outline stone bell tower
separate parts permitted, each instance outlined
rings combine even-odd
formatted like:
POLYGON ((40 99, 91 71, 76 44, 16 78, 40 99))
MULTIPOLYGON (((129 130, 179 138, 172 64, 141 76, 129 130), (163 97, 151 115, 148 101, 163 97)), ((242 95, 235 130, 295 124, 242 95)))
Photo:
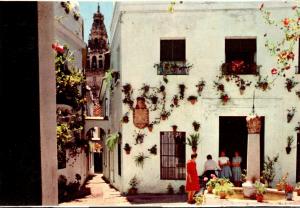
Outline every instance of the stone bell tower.
POLYGON ((93 15, 93 22, 89 37, 88 44, 88 48, 86 64, 86 75, 87 85, 86 89, 87 91, 86 95, 87 103, 87 116, 100 116, 101 112, 99 102, 99 92, 101 85, 102 79, 105 74, 105 70, 107 69, 107 65, 108 60, 104 60, 109 52, 109 46, 108 37, 104 23, 104 17, 100 10, 100 5, 98 4, 97 12, 93 15))

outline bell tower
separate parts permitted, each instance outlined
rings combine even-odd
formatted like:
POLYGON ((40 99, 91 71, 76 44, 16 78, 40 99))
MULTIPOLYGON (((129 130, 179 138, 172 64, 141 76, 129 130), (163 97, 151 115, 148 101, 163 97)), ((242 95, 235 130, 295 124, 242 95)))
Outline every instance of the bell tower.
POLYGON ((98 2, 97 12, 93 16, 93 21, 89 36, 87 57, 86 64, 86 72, 87 88, 89 91, 87 94, 89 98, 87 105, 89 106, 87 110, 87 116, 100 116, 94 108, 99 108, 98 103, 99 105, 99 92, 102 79, 105 74, 105 70, 107 69, 107 63, 109 60, 104 59, 108 56, 105 54, 109 53, 109 45, 107 32, 104 23, 104 17, 100 10, 100 6, 98 2))

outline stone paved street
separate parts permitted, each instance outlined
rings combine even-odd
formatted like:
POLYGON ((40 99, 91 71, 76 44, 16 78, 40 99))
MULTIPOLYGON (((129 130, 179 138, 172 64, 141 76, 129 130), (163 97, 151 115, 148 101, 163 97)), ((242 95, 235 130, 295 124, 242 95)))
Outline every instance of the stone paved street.
MULTIPOLYGON (((109 186, 102 178, 102 174, 98 174, 89 181, 87 183, 86 187, 91 189, 91 194, 84 198, 73 200, 75 201, 61 203, 60 206, 122 206, 148 206, 146 207, 157 206, 169 207, 196 206, 194 205, 190 205, 185 202, 185 195, 172 195, 150 194, 141 194, 134 196, 122 196, 120 192, 109 186)), ((294 192, 294 201, 279 200, 275 201, 267 201, 264 203, 258 203, 254 200, 236 199, 228 199, 222 200, 218 199, 215 195, 210 194, 206 194, 206 201, 204 205, 209 206, 233 206, 231 205, 238 206, 262 206, 285 205, 300 205, 300 197, 296 197, 296 192, 294 192)))

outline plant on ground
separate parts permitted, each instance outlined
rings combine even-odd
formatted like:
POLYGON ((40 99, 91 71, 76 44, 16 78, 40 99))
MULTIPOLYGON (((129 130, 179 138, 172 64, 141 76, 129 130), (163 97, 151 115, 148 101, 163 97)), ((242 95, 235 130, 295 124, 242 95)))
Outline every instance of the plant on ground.
POLYGON ((268 155, 266 161, 264 161, 264 168, 262 172, 262 178, 268 186, 269 187, 271 187, 271 184, 275 176, 275 165, 278 160, 279 156, 280 155, 277 155, 272 158, 271 159, 268 155))

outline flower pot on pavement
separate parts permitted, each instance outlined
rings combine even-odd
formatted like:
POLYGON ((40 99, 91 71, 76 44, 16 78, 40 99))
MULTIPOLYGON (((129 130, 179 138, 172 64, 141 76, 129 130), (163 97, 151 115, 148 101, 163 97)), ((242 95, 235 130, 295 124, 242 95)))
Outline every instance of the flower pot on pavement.
POLYGON ((256 194, 256 198, 257 202, 263 202, 264 195, 262 194, 256 194))
POLYGON ((213 189, 212 186, 207 186, 207 193, 212 194, 213 189))
POLYGON ((222 191, 220 192, 219 193, 220 199, 225 199, 227 194, 225 193, 227 192, 222 191))
POLYGON ((286 195, 286 200, 293 200, 293 192, 287 192, 286 195))

